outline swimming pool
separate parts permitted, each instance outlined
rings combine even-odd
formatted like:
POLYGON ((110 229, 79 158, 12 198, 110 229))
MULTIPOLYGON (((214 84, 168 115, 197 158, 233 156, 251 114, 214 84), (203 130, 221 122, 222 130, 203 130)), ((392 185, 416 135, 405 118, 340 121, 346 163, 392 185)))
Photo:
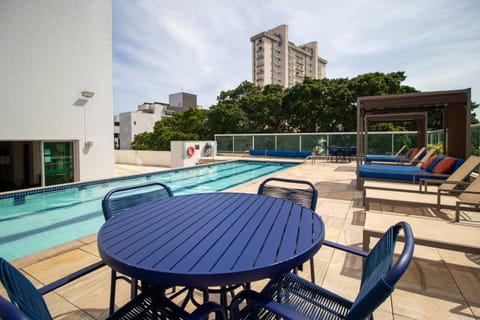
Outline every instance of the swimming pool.
POLYGON ((233 161, 190 168, 170 170, 121 178, 112 179, 54 187, 5 195, 0 195, 0 257, 11 260, 50 248, 97 232, 105 220, 101 210, 101 199, 112 188, 124 185, 135 184, 147 181, 159 181, 168 184, 175 195, 221 191, 263 176, 297 165, 296 163, 249 161, 233 161))

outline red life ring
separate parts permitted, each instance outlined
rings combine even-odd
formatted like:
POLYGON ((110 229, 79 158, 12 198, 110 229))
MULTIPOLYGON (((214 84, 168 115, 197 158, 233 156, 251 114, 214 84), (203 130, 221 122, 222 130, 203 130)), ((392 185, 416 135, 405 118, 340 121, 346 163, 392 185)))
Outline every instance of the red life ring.
POLYGON ((188 157, 192 157, 194 155, 195 151, 194 147, 193 146, 189 146, 186 151, 186 152, 188 156, 188 157))

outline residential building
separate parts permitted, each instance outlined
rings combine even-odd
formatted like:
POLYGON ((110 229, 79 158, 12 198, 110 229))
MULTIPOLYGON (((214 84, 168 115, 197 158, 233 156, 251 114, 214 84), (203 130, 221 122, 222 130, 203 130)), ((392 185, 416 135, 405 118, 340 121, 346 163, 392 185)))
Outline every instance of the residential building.
POLYGON ((169 95, 169 103, 153 102, 154 103, 145 102, 141 105, 139 105, 137 111, 120 113, 119 115, 114 116, 114 132, 115 149, 131 149, 131 145, 135 137, 135 135, 146 132, 153 132, 154 126, 157 121, 161 121, 163 118, 170 117, 176 112, 183 112, 191 108, 197 108, 197 96, 193 94, 182 92, 178 93, 172 94, 169 95))
POLYGON ((198 106, 197 103, 197 97, 196 95, 184 92, 180 92, 178 93, 170 94, 169 97, 169 106, 174 109, 175 108, 180 108, 181 111, 185 111, 190 108, 195 108, 198 106))
POLYGON ((286 87, 290 87, 303 81, 305 77, 316 79, 323 79, 326 75, 326 68, 327 60, 318 56, 318 45, 316 41, 297 46, 288 39, 288 25, 281 25, 270 30, 262 32, 250 38, 252 45, 252 75, 253 83, 262 86, 269 84, 278 84, 286 87))
POLYGON ((112 0, 64 0, 60 1, 40 0, 23 0, 19 1, 0 1, 0 189, 4 190, 113 177, 114 171, 114 153, 111 139, 112 135, 111 117, 113 112, 112 51, 112 0))

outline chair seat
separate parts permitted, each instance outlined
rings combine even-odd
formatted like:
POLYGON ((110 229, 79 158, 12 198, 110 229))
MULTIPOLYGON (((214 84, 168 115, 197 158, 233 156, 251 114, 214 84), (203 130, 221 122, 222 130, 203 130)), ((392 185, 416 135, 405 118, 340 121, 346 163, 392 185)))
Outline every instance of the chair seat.
MULTIPOLYGON (((352 305, 352 302, 347 300, 300 277, 292 273, 286 273, 279 279, 271 282, 262 290, 261 294, 281 304, 286 307, 294 310, 298 313, 309 319, 344 319, 352 305)), ((259 319, 258 315, 262 314, 261 319, 277 319, 278 315, 270 312, 255 304, 250 307, 242 310, 241 319, 259 319)))

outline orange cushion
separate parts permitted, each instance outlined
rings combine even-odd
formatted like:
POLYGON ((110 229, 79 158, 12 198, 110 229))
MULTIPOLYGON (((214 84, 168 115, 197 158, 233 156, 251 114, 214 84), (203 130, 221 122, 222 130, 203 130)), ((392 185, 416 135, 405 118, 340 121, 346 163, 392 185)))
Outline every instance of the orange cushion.
POLYGON ((411 159, 419 152, 419 148, 414 148, 409 157, 411 159))
POLYGON ((426 171, 428 168, 433 162, 434 161, 439 157, 437 156, 432 156, 430 157, 421 165, 421 169, 426 171))
POLYGON ((456 159, 451 157, 446 157, 442 160, 433 168, 432 173, 437 173, 442 174, 447 172, 452 168, 455 163, 456 159))

